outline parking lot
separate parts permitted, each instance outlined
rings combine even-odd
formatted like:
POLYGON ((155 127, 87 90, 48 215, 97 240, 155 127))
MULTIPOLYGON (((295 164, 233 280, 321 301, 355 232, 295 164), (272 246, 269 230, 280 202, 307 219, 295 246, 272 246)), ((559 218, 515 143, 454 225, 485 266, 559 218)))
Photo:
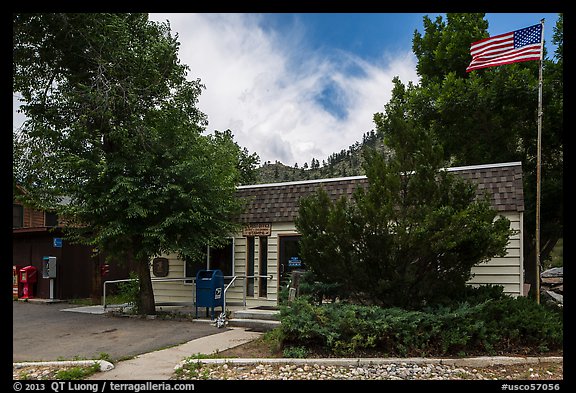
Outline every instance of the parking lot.
POLYGON ((225 331, 209 323, 198 321, 183 321, 112 316, 104 314, 99 315, 83 313, 62 311, 76 306, 66 303, 50 303, 46 304, 15 301, 13 305, 13 362, 66 360, 73 359, 95 359, 104 354, 112 360, 123 359, 184 343, 190 340, 225 331))

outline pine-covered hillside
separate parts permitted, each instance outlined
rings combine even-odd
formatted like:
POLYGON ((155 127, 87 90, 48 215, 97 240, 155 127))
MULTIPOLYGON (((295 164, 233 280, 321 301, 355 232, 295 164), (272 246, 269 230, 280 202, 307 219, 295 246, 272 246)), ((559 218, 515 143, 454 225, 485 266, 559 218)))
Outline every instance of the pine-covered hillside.
POLYGON ((321 162, 313 157, 310 162, 298 163, 293 166, 288 166, 278 161, 274 163, 266 162, 260 167, 256 169, 256 184, 283 182, 305 180, 362 175, 364 174, 363 165, 364 160, 363 153, 366 149, 371 148, 384 149, 383 140, 373 131, 364 134, 362 142, 356 142, 347 149, 343 149, 338 153, 334 153, 321 162))

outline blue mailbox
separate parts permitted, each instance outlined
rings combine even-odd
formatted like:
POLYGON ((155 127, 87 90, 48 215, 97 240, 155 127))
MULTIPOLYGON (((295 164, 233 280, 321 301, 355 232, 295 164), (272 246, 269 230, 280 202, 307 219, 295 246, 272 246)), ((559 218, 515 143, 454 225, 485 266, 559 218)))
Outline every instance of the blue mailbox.
POLYGON ((196 317, 198 317, 198 307, 206 307, 206 312, 208 315, 208 309, 211 308, 211 319, 214 319, 214 308, 220 306, 222 307, 222 313, 224 310, 224 277, 222 271, 218 269, 214 270, 198 270, 196 277, 196 317))

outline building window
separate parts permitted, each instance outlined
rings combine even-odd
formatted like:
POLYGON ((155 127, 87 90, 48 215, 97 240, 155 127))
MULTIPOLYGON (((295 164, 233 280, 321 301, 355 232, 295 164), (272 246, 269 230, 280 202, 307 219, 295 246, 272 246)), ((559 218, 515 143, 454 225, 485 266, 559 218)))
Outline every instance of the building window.
POLYGON ((45 226, 48 227, 56 227, 58 224, 58 217, 56 213, 52 212, 45 212, 45 226))
POLYGON ((234 275, 234 238, 229 238, 227 242, 224 246, 217 248, 213 247, 209 247, 208 254, 208 265, 209 269, 218 269, 222 271, 225 277, 234 275))
MULTIPOLYGON (((224 276, 227 277, 233 276, 234 272, 234 242, 233 238, 229 238, 226 244, 221 247, 206 247, 204 252, 199 256, 193 259, 191 258, 185 258, 185 277, 195 278, 199 270, 209 269, 212 270, 218 269, 222 271, 224 276)), ((232 278, 225 278, 225 281, 229 282, 232 278)), ((191 284, 192 280, 185 282, 191 284)))
POLYGON ((13 204, 13 228, 22 228, 23 226, 23 205, 13 204))
MULTIPOLYGON (((206 259, 205 255, 200 257, 194 258, 187 257, 184 259, 185 265, 184 273, 186 278, 194 278, 195 280, 197 274, 199 270, 203 270, 206 269, 206 259)), ((194 280, 186 280, 184 284, 192 284, 194 280)))

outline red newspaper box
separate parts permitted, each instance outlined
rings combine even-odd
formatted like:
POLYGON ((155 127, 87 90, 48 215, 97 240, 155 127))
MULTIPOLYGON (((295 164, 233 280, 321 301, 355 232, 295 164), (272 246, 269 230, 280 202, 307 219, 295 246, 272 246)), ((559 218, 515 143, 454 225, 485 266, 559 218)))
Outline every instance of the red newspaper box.
POLYGON ((19 281, 20 275, 19 277, 20 266, 16 265, 13 265, 13 298, 15 299, 19 298, 21 293, 20 290, 20 279, 19 281))
POLYGON ((32 266, 27 266, 20 269, 20 283, 22 286, 22 299, 28 299, 34 297, 33 289, 33 285, 37 282, 37 269, 32 266))

